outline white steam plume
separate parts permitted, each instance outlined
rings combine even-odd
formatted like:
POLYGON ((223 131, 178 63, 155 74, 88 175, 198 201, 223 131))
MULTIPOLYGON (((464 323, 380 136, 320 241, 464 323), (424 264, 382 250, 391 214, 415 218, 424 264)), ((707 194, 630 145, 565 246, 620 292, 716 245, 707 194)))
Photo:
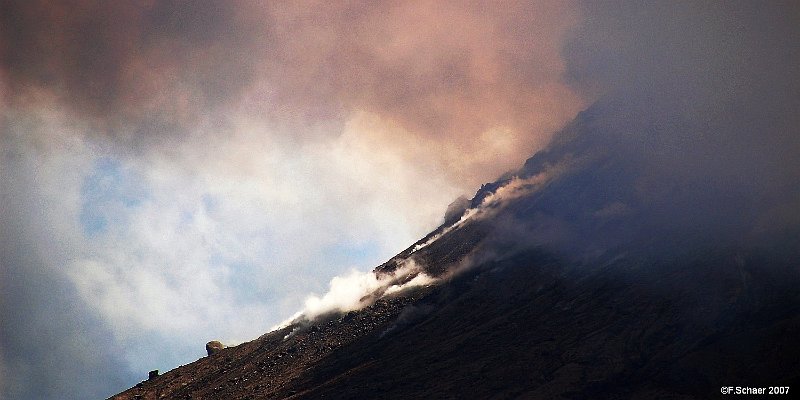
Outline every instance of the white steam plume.
POLYGON ((506 183, 484 198, 478 206, 466 210, 459 220, 447 227, 424 242, 417 245, 412 249, 412 253, 428 246, 443 236, 465 224, 468 221, 474 219, 481 219, 487 217, 493 209, 502 203, 532 192, 542 187, 542 185, 567 169, 568 165, 564 164, 560 164, 549 168, 543 172, 527 178, 522 178, 515 176, 506 183))
POLYGON ((300 321, 312 321, 323 315, 334 312, 345 312, 359 310, 372 304, 383 296, 395 293, 413 287, 433 284, 436 280, 421 271, 421 267, 412 259, 407 259, 402 261, 399 267, 393 272, 379 275, 371 271, 363 272, 352 270, 346 275, 335 277, 331 279, 328 292, 321 296, 313 294, 307 297, 304 308, 290 318, 273 328, 273 330, 283 328, 300 321))

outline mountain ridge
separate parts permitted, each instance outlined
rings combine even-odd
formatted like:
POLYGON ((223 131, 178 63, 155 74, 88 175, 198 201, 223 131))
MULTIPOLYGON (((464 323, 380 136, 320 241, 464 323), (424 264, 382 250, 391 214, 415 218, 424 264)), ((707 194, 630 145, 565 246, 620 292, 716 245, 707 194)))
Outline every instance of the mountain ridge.
POLYGON ((204 398, 214 399, 395 398, 647 398, 688 399, 715 397, 722 386, 796 386, 800 381, 800 350, 793 342, 800 332, 799 249, 797 226, 765 233, 755 228, 761 217, 748 207, 749 197, 728 199, 737 189, 711 182, 704 186, 702 176, 679 181, 638 151, 643 143, 624 143, 624 133, 603 118, 603 104, 582 112, 549 147, 528 159, 522 168, 481 187, 458 218, 453 218, 372 271, 387 281, 362 299, 361 308, 341 312, 333 310, 313 318, 298 317, 287 326, 149 380, 119 394, 111 399, 204 398), (402 286, 423 273, 435 279, 433 284, 402 286), (417 268, 406 271, 410 260, 417 268))

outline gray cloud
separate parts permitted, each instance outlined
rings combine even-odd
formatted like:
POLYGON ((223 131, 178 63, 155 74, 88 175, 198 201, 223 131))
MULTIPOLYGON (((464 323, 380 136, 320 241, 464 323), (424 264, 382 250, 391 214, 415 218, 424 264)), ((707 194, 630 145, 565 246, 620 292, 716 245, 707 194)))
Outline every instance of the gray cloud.
POLYGON ((402 2, 191 2, 157 1, 134 4, 99 1, 0 1, 0 69, 3 129, 0 136, 4 220, 16 223, 3 234, 3 275, 11 282, 26 282, 4 291, 2 361, 15 385, 2 389, 23 398, 83 397, 89 391, 133 384, 128 368, 138 375, 155 364, 164 368, 191 359, 194 342, 244 340, 286 317, 302 303, 304 293, 322 290, 322 284, 357 261, 399 250, 435 224, 450 199, 514 165, 543 143, 582 106, 582 100, 561 79, 564 69, 559 46, 579 18, 567 2, 507 2, 501 4, 428 1, 402 2), (99 347, 95 359, 59 342, 95 336, 99 347), (104 364, 113 376, 93 373, 78 386, 74 374, 104 364), (59 335, 28 335, 25 326, 46 325, 59 335), (36 367, 40 349, 51 349, 52 368, 36 367), (38 368, 42 383, 26 378, 25 364, 38 368), (150 361, 148 353, 159 351, 159 359, 150 361), (75 358, 72 370, 62 364, 75 358), (263 329, 251 322, 263 318, 263 329))
POLYGON ((202 112, 220 106, 236 96, 251 81, 254 68, 253 48, 264 38, 256 30, 254 12, 231 2, 199 2, 192 5, 162 1, 140 4, 93 1, 10 1, 2 1, 1 67, 9 83, 7 96, 14 105, 36 106, 43 92, 56 96, 60 103, 82 116, 92 118, 101 132, 114 135, 125 124, 161 117, 170 121, 187 122, 202 112))
MULTIPOLYGON (((800 150, 800 135, 796 134, 800 118, 795 111, 800 100, 800 52, 795 45, 800 38, 800 9, 795 2, 773 2, 769 4, 739 1, 733 2, 662 4, 647 5, 617 2, 587 5, 587 22, 578 31, 566 51, 570 75, 583 90, 601 93, 602 102, 618 112, 615 129, 634 138, 626 142, 639 145, 636 151, 649 152, 658 157, 664 168, 691 175, 708 173, 712 177, 734 183, 754 184, 743 177, 773 177, 786 184, 791 175, 797 178, 796 157, 790 156, 800 150)), ((757 184, 772 185, 771 179, 761 179, 757 184)))
MULTIPOLYGON (((798 222, 798 56, 798 7, 791 3, 638 4, 585 2, 580 11, 570 2, 349 2, 345 3, 177 2, 156 1, 136 5, 96 1, 57 2, 0 0, 0 65, 3 123, 0 139, 2 334, 3 392, 30 398, 90 397, 136 382, 128 373, 134 345, 173 334, 198 321, 248 334, 243 324, 267 314, 261 300, 284 315, 264 317, 266 327, 286 317, 302 300, 289 294, 322 289, 321 284, 346 268, 320 249, 341 244, 330 238, 342 238, 354 248, 375 244, 388 252, 436 223, 432 210, 440 211, 458 194, 515 166, 540 147, 590 100, 599 100, 584 116, 597 136, 587 143, 629 156, 622 176, 607 176, 608 188, 630 183, 653 208, 666 208, 660 223, 693 205, 702 205, 681 220, 706 216, 704 221, 744 212, 751 226, 769 230, 798 222), (110 158, 139 178, 147 198, 134 208, 114 198, 91 210, 113 222, 106 233, 85 242, 81 225, 82 189, 102 158, 110 158), (128 313, 129 299, 151 299, 128 313), (212 297, 181 280, 187 274, 212 297), (84 352, 83 339, 95 344, 94 352, 84 352), (145 323, 163 330, 128 329, 145 323), (227 311, 246 308, 238 318, 227 311)), ((588 210, 609 219, 638 212, 637 205, 606 190, 588 210)), ((572 228, 556 217, 542 219, 549 231, 569 237, 572 228)), ((183 352, 168 359, 183 360, 191 353, 183 352)))
POLYGON ((315 140, 321 127, 345 123, 357 111, 375 115, 385 125, 398 126, 393 135, 437 149, 429 154, 402 148, 411 157, 434 158, 444 172, 473 186, 504 171, 547 142, 548 138, 580 109, 584 101, 561 80, 565 67, 559 51, 569 29, 579 22, 572 3, 564 2, 505 2, 501 4, 428 1, 335 3, 308 1, 298 3, 206 2, 187 4, 165 1, 134 5, 92 1, 68 2, 3 2, 2 69, 8 83, 8 100, 13 107, 38 107, 51 97, 93 123, 93 132, 129 139, 128 147, 169 133, 181 135, 194 129, 198 120, 211 120, 224 125, 234 111, 269 120, 271 126, 287 128, 296 140, 315 140))
POLYGON ((62 258, 71 244, 59 225, 64 219, 49 219, 42 216, 58 210, 47 210, 52 205, 40 194, 42 182, 28 171, 37 167, 28 155, 16 153, 8 141, 4 141, 0 151, 0 200, 2 207, 0 222, 0 323, 0 397, 12 399, 36 399, 55 398, 72 399, 101 398, 112 394, 112 388, 123 386, 139 377, 132 376, 122 357, 121 350, 116 344, 103 322, 88 312, 72 285, 64 279, 64 265, 70 260, 62 258), (44 220, 54 224, 45 226, 44 220))
POLYGON ((797 248, 800 229, 800 136, 800 55, 796 45, 800 39, 800 7, 795 3, 720 2, 716 3, 673 3, 586 2, 585 7, 586 22, 576 31, 564 51, 571 80, 586 96, 598 99, 562 132, 548 149, 532 158, 518 174, 525 176, 578 157, 576 165, 525 204, 517 205, 519 217, 497 222, 499 242, 546 246, 570 257, 594 257, 627 252, 671 257, 696 248, 768 248, 783 255, 797 248))

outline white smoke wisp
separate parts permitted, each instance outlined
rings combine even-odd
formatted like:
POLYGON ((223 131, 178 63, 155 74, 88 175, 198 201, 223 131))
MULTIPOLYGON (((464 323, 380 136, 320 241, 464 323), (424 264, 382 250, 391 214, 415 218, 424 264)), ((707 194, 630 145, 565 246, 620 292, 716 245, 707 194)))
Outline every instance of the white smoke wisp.
MULTIPOLYGON (((360 272, 352 269, 347 275, 334 277, 330 283, 328 292, 321 296, 312 295, 307 298, 303 309, 281 323, 273 327, 271 331, 282 329, 297 323, 313 321, 320 316, 333 312, 345 312, 359 310, 372 304, 383 296, 390 295, 410 288, 434 284, 438 279, 421 272, 422 268, 411 258, 401 260, 396 270, 388 274, 377 275, 373 272, 360 272)), ((460 219, 423 243, 417 245, 413 248, 412 253, 429 245, 448 233, 462 226, 470 220, 482 219, 492 215, 499 205, 503 203, 540 189, 550 180, 567 170, 571 162, 566 162, 551 166, 541 173, 526 178, 514 177, 483 199, 478 206, 466 210, 460 219)))
POLYGON ((333 311, 345 312, 362 308, 366 302, 362 300, 378 290, 384 283, 377 275, 371 272, 363 273, 352 269, 347 275, 334 277, 330 282, 330 287, 328 292, 321 296, 311 295, 306 299, 305 304, 304 314, 308 319, 313 319, 322 314, 333 311))
POLYGON ((428 246, 443 236, 456 229, 462 226, 469 220, 485 218, 490 215, 492 210, 502 203, 532 192, 539 189, 559 172, 564 169, 560 167, 556 168, 555 167, 530 177, 526 178, 513 177, 505 184, 484 198, 478 206, 467 209, 458 221, 447 227, 439 233, 433 236, 426 241, 417 245, 412 249, 412 253, 428 246))
POLYGON ((421 286, 425 286, 433 284, 436 280, 436 279, 424 273, 419 273, 413 278, 407 282, 402 284, 396 284, 389 287, 385 290, 384 295, 388 295, 400 292, 408 288, 421 286))
POLYGON ((383 296, 413 287, 433 284, 436 280, 422 272, 421 267, 412 259, 404 259, 394 272, 378 275, 372 271, 366 272, 351 270, 348 274, 331 278, 328 292, 321 296, 314 294, 307 297, 303 309, 273 328, 272 330, 281 329, 302 321, 313 321, 323 315, 335 312, 348 312, 362 309, 372 304, 383 296))
POLYGON ((467 209, 459 220, 446 228, 440 233, 436 234, 426 241, 422 243, 417 245, 412 249, 412 253, 417 251, 429 245, 437 240, 444 235, 456 229, 461 226, 480 211, 482 205, 475 208, 467 209))

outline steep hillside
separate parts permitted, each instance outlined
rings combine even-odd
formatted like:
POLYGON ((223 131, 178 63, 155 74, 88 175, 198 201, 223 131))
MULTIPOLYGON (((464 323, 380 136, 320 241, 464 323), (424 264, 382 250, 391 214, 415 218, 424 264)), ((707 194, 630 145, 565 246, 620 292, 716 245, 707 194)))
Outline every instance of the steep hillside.
POLYGON ((114 398, 208 398, 231 399, 289 398, 422 398, 615 398, 707 398, 716 394, 720 386, 738 385, 796 386, 800 381, 800 351, 794 343, 800 331, 800 297, 795 289, 797 282, 784 279, 788 272, 778 267, 786 260, 769 260, 755 255, 747 259, 703 255, 676 266, 634 266, 622 262, 569 268, 542 254, 528 252, 480 266, 443 284, 384 299, 360 311, 330 317, 288 337, 290 327, 176 369, 121 394, 114 398), (773 275, 753 274, 753 268, 775 267, 773 275))
POLYGON ((718 396, 722 386, 800 386, 800 290, 800 243, 796 228, 756 229, 763 216, 732 188, 687 177, 673 179, 647 162, 648 155, 619 144, 619 137, 596 116, 600 105, 580 116, 549 149, 534 156, 520 169, 482 187, 463 211, 442 226, 375 270, 379 276, 392 276, 411 260, 420 268, 393 277, 390 283, 400 285, 422 272, 437 279, 433 282, 385 294, 386 286, 364 299, 364 308, 346 313, 330 313, 311 320, 302 317, 284 328, 153 378, 112 398, 116 399, 441 398, 505 399, 510 398, 708 398, 718 396))

